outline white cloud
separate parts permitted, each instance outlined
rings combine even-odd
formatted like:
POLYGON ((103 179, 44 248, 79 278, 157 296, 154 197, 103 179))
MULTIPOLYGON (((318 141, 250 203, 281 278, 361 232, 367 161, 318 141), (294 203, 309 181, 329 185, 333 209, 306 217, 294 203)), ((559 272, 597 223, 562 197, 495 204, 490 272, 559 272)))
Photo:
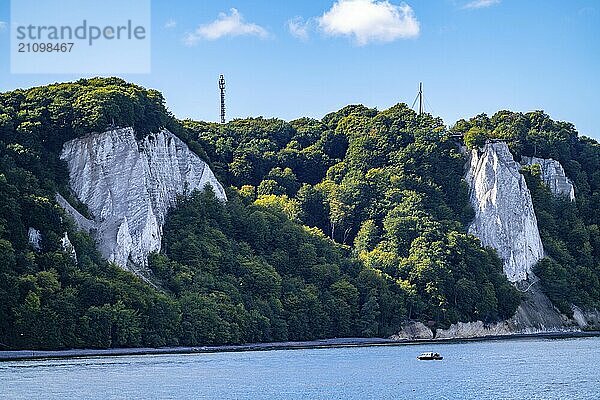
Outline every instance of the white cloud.
POLYGON ((266 39, 269 35, 265 29, 258 25, 253 23, 249 23, 245 21, 243 15, 236 9, 232 7, 230 14, 220 13, 216 20, 207 24, 201 25, 193 32, 186 35, 184 39, 184 43, 190 46, 197 44, 201 40, 216 40, 228 36, 232 37, 237 36, 255 36, 266 39))
POLYGON ((500 0, 474 0, 470 2, 463 6, 464 9, 477 9, 489 7, 500 3, 500 0))
POLYGON ((395 5, 386 0, 382 1, 374 0, 338 0, 333 6, 318 19, 319 28, 326 34, 333 36, 346 36, 353 37, 358 45, 365 45, 370 42, 390 42, 398 39, 418 37, 420 29, 419 24, 411 7, 405 3, 395 5))
POLYGON ((4 21, 0 21, 0 30, 2 30, 6 29, 7 25, 8 24, 4 21))
POLYGON ((177 26, 177 22, 173 19, 168 19, 170 20, 167 20, 164 26, 164 28, 169 29, 175 28, 177 26))
POLYGON ((299 39, 304 41, 308 40, 309 36, 309 22, 304 20, 302 17, 295 17, 287 22, 287 26, 290 33, 295 37, 299 39))

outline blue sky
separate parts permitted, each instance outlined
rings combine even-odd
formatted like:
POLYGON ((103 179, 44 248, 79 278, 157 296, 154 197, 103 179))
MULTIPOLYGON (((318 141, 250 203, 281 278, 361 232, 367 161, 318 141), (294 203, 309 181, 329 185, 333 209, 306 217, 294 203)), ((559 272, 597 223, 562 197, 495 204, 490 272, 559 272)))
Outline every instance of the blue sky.
MULTIPOLYGON (((152 73, 122 75, 126 80, 163 91, 169 107, 177 117, 216 121, 219 116, 217 79, 221 72, 227 77, 227 118, 254 116, 279 117, 288 120, 303 116, 319 118, 348 104, 361 103, 381 110, 399 102, 413 103, 419 81, 423 82, 429 111, 442 117, 447 124, 483 112, 491 114, 500 109, 523 111, 543 109, 554 118, 574 122, 581 134, 600 139, 600 3, 596 0, 547 1, 497 0, 410 0, 406 2, 369 0, 268 1, 264 0, 174 1, 152 0, 152 73)), ((0 1, 0 35, 0 91, 76 79, 82 75, 11 75, 9 61, 9 0, 0 1)))

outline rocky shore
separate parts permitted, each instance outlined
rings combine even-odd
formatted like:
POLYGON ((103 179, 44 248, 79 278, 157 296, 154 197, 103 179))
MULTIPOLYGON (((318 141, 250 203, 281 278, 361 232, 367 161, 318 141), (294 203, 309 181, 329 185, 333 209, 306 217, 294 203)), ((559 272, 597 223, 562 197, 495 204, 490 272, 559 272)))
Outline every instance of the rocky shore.
POLYGON ((82 349, 75 349, 51 351, 47 350, 30 350, 0 351, 0 361, 8 361, 63 358, 98 357, 142 355, 178 354, 255 351, 284 350, 331 348, 350 347, 413 345, 451 343, 474 341, 499 340, 507 340, 537 338, 558 339, 563 338, 600 336, 600 331, 567 331, 563 332, 555 332, 493 335, 482 337, 463 338, 459 339, 453 338, 443 338, 403 339, 398 337, 386 338, 338 338, 309 341, 256 343, 235 345, 207 346, 179 347, 151 348, 82 349))

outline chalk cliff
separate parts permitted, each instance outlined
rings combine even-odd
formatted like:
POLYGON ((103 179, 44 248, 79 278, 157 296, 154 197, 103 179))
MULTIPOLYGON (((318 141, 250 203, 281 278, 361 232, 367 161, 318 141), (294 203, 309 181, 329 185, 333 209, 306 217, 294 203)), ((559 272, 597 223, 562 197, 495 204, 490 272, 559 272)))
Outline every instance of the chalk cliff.
MULTIPOLYGON (((42 233, 38 230, 29 226, 28 231, 28 239, 29 243, 35 251, 41 251, 42 249, 41 242, 42 244, 42 233)), ((64 234, 60 241, 63 252, 64 251, 67 253, 77 262, 77 258, 75 248, 71 242, 67 232, 64 232, 64 234)), ((67 201, 63 199, 65 202, 67 201)))
POLYGON ((28 229, 28 238, 29 244, 35 249, 33 250, 40 251, 41 249, 41 241, 42 237, 40 231, 34 228, 30 227, 28 229))
MULTIPOLYGON (((513 317, 507 320, 485 325, 482 321, 456 323, 445 329, 436 329, 435 338, 462 338, 505 335, 517 333, 528 333, 566 331, 577 330, 588 325, 594 316, 575 313, 580 317, 578 321, 572 320, 561 314, 541 291, 539 284, 531 269, 544 255, 530 193, 523 175, 519 172, 520 166, 514 159, 505 142, 487 143, 482 150, 473 150, 469 156, 465 180, 470 184, 471 194, 470 199, 475 212, 474 220, 469 228, 469 232, 480 238, 484 245, 495 248, 504 262, 504 271, 507 277, 522 292, 522 301, 513 317)), ((566 177, 560 163, 553 160, 523 157, 523 164, 539 164, 542 172, 542 179, 554 193, 574 198, 573 184, 566 177)))
MULTIPOLYGON (((505 142, 487 143, 482 150, 473 150, 468 156, 467 170, 465 178, 470 187, 470 200, 475 212, 475 217, 468 231, 481 239, 483 245, 495 248, 504 262, 504 271, 507 277, 521 291, 522 300, 514 316, 507 320, 487 324, 481 321, 455 323, 444 329, 432 330, 420 322, 412 321, 405 323, 399 332, 390 338, 397 340, 449 339, 551 332, 579 331, 583 329, 600 329, 600 310, 582 310, 572 305, 573 317, 569 318, 558 311, 543 292, 537 279, 531 269, 544 255, 530 193, 524 178, 519 171, 520 167, 511 154, 505 142)), ((563 167, 557 160, 523 157, 522 165, 540 164, 541 178, 554 194, 566 197, 573 201, 575 197, 574 185, 566 176, 563 167)))
POLYGON ((395 340, 420 340, 433 339, 434 335, 433 331, 421 322, 417 321, 408 321, 402 325, 401 330, 396 334, 391 336, 390 339, 395 340))
POLYGON ((519 171, 520 167, 511 154, 506 143, 487 143, 483 150, 472 150, 465 179, 469 183, 471 190, 470 200, 475 212, 475 217, 468 231, 478 237, 484 245, 495 248, 504 262, 504 271, 510 282, 526 280, 531 273, 531 269, 544 255, 530 193, 524 178, 519 171))
POLYGON ((72 259, 76 262, 77 262, 77 257, 75 249, 72 243, 71 242, 67 232, 65 232, 64 235, 61 240, 61 244, 63 251, 64 251, 69 254, 72 259))
POLYGON ((57 201, 73 216, 79 227, 93 234, 104 257, 123 267, 142 274, 147 264, 147 254, 161 249, 162 229, 167 211, 175 205, 177 196, 186 195, 197 189, 202 191, 206 185, 211 186, 218 198, 226 200, 225 192, 206 163, 190 150, 186 144, 166 129, 137 141, 133 128, 119 128, 100 133, 96 133, 64 143, 61 158, 67 162, 70 176, 70 185, 78 199, 88 207, 92 218, 87 219, 68 204, 64 198, 57 196, 57 201))
POLYGON ((575 193, 573 183, 566 175, 562 166, 558 161, 551 159, 544 159, 536 157, 528 157, 524 156, 522 159, 522 164, 527 165, 531 165, 536 164, 540 166, 541 174, 541 179, 555 195, 567 197, 571 201, 575 201, 575 193))

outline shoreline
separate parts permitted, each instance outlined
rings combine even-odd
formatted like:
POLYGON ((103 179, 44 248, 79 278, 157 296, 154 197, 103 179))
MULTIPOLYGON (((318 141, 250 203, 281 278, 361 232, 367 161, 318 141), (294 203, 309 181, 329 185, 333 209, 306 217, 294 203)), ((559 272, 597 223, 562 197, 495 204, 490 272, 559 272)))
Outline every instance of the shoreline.
POLYGON ((16 350, 0 351, 0 362, 25 360, 58 359, 142 355, 191 354, 258 351, 337 348, 352 347, 391 346, 455 343, 500 340, 531 339, 539 338, 552 339, 587 337, 595 337, 600 336, 600 331, 566 331, 564 332, 549 332, 529 333, 462 338, 432 339, 397 340, 382 338, 339 338, 308 341, 286 342, 274 342, 231 345, 198 346, 176 347, 148 348, 81 349, 57 350, 16 350))

